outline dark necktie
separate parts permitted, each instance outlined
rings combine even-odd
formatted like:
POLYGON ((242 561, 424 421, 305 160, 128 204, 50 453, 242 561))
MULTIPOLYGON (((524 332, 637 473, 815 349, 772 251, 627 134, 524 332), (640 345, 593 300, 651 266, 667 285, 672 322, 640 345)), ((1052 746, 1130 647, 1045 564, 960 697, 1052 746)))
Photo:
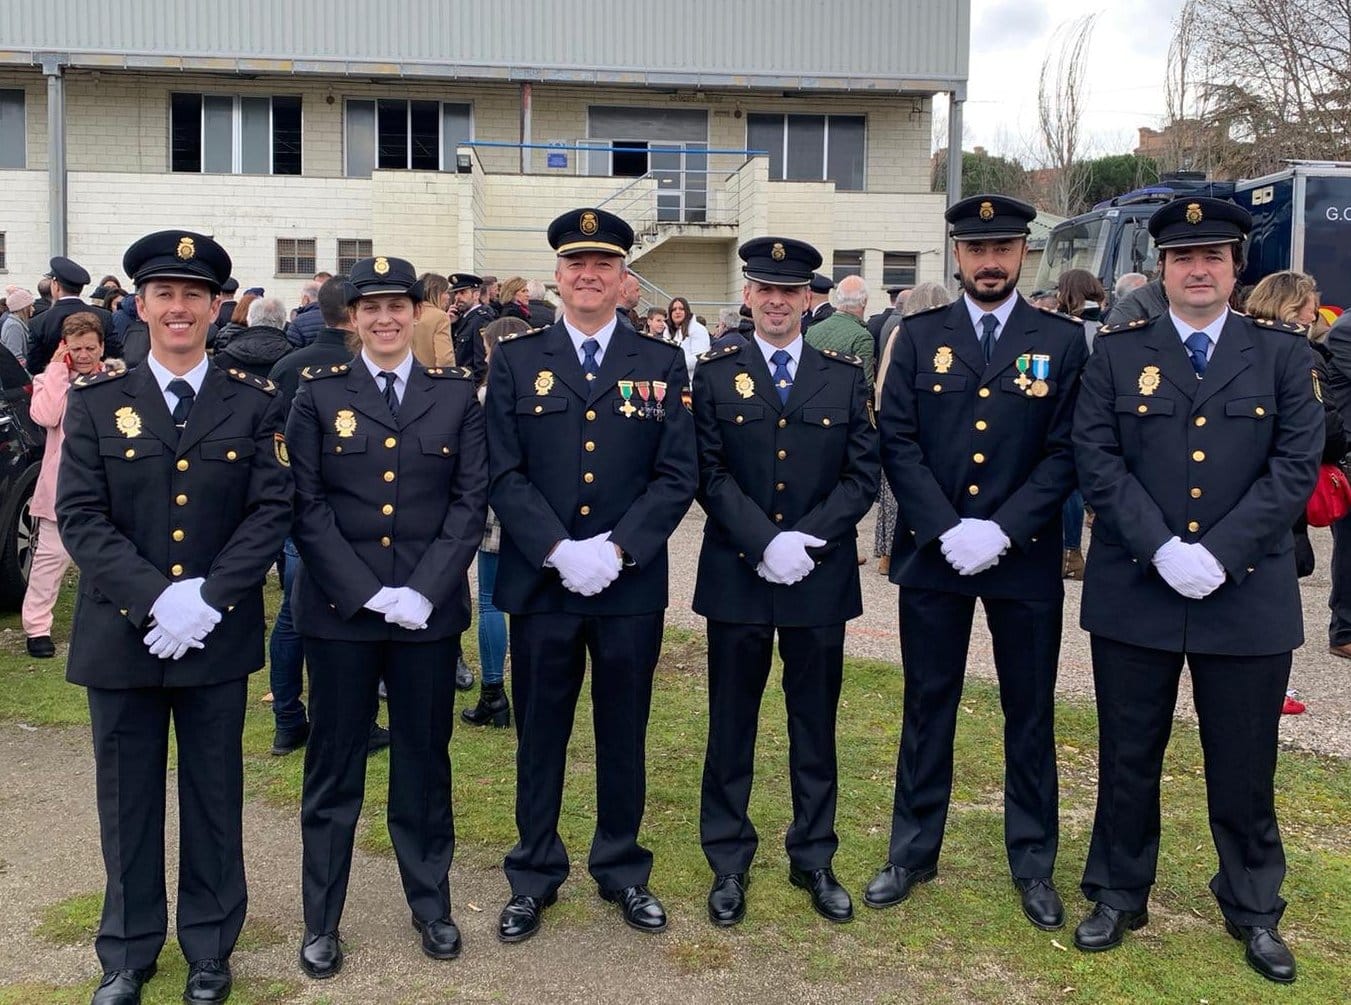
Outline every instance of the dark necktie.
POLYGON ((190 383, 180 378, 175 378, 168 383, 167 390, 178 398, 172 413, 173 423, 181 431, 184 427, 194 399, 195 393, 190 383))
POLYGON ((776 367, 772 375, 779 396, 782 404, 786 406, 793 382, 788 367, 791 357, 785 350, 776 350, 771 357, 771 361, 776 367))
POLYGON ((1205 332, 1195 332, 1188 336, 1184 343, 1188 350, 1192 365, 1198 378, 1203 377, 1208 364, 1207 354, 1210 344, 1210 337, 1205 332))
POLYGON ((995 332, 999 322, 997 317, 991 313, 985 313, 981 319, 982 333, 980 337, 980 343, 985 364, 989 363, 993 354, 995 343, 995 332))
POLYGON ((384 381, 383 396, 391 415, 397 419, 399 408, 399 404, 395 389, 396 374, 392 372, 381 371, 378 376, 384 381))
POLYGON ((599 370, 599 363, 596 357, 599 347, 598 339, 590 337, 583 341, 582 346, 584 356, 582 367, 588 380, 594 380, 599 370))

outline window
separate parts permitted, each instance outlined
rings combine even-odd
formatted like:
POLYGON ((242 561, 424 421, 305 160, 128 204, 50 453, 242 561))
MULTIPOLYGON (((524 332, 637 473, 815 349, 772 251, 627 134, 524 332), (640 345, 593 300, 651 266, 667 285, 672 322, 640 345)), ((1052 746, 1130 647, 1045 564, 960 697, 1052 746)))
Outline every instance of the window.
POLYGON ((371 257, 373 253, 371 239, 343 239, 339 238, 337 244, 338 248, 337 265, 337 273, 345 275, 350 274, 355 262, 362 259, 371 257))
POLYGON ((351 177, 369 177, 373 169, 455 170, 455 148, 473 138, 471 105, 424 100, 386 99, 351 99, 346 102, 346 174, 351 177))
POLYGON ((170 95, 170 167, 173 172, 301 175, 301 100, 299 96, 246 96, 208 95, 175 92, 170 95))
POLYGON ((277 238, 276 243, 276 273, 280 276, 311 278, 316 271, 316 238, 277 238))
POLYGON ((918 260, 918 254, 910 252, 883 252, 883 287, 904 286, 913 286, 917 283, 918 260))
POLYGON ((747 118, 747 149, 768 151, 770 180, 834 181, 841 190, 860 190, 864 188, 865 116, 777 114, 751 113, 747 118))
POLYGON ((26 135, 25 92, 21 89, 0 89, 0 137, 5 137, 0 143, 0 169, 11 168, 22 169, 26 167, 26 135))
POLYGON ((846 276, 853 275, 862 275, 863 267, 863 251, 859 250, 834 251, 832 266, 832 279, 837 283, 846 276))
POLYGON ((6 234, 0 231, 0 271, 4 271, 7 269, 6 256, 6 234))

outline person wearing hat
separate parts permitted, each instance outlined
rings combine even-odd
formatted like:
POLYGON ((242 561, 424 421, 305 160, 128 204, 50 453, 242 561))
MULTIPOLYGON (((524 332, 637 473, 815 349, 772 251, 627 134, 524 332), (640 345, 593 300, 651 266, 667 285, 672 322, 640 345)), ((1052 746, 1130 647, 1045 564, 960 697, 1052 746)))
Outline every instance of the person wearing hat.
POLYGON ((26 362, 30 335, 29 325, 33 315, 33 306, 36 299, 31 291, 21 288, 16 288, 6 296, 7 309, 0 321, 0 345, 9 350, 22 365, 26 362))
POLYGON ((50 259, 48 278, 50 282, 52 305, 49 309, 34 317, 30 325, 28 356, 28 369, 34 374, 43 372, 61 340, 61 329, 64 318, 75 312, 88 311, 99 317, 104 326, 105 338, 105 355, 109 358, 120 358, 122 354, 122 339, 114 328, 112 314, 101 306, 88 305, 81 297, 81 291, 90 283, 90 275, 85 269, 69 258, 58 256, 50 259))
POLYGON ((1237 314, 1228 307, 1252 221, 1247 211, 1229 201, 1184 196, 1157 210, 1150 220, 1170 309, 1153 320, 1099 328, 1075 416, 1074 438, 1081 490, 1095 517, 1081 604, 1081 626, 1090 633, 1099 724, 1099 785, 1097 809, 1081 889, 1094 907, 1075 932, 1075 945, 1089 952, 1110 949, 1148 922, 1147 906, 1158 854, 1160 778, 1184 661, 1189 670, 1205 762, 1209 819, 1220 867, 1210 883, 1229 933, 1245 944, 1247 962, 1267 979, 1286 983, 1295 979, 1295 961, 1277 929, 1285 904, 1279 894, 1286 866, 1273 803, 1278 727, 1294 649, 1303 643, 1303 623, 1291 529, 1315 486, 1325 425, 1316 363, 1301 327, 1237 314))
POLYGON ((819 273, 813 273, 808 284, 809 294, 800 322, 800 330, 804 334, 809 326, 825 319, 835 312, 835 307, 830 303, 829 293, 836 286, 832 279, 819 273))
POLYGON ((190 968, 183 1000, 192 1003, 224 1002, 231 989, 230 957, 245 918, 247 900, 242 849, 242 739, 248 676, 263 666, 264 616, 262 585, 291 524, 292 483, 281 436, 281 403, 269 381, 211 365, 204 344, 231 258, 213 239, 184 230, 151 233, 132 244, 122 259, 151 339, 146 363, 134 370, 75 376, 67 402, 55 509, 62 541, 81 572, 67 659, 67 679, 87 689, 93 736, 98 809, 107 883, 95 950, 105 971, 93 1004, 138 1002, 141 985, 152 977, 166 936, 164 821, 170 720, 176 740, 180 846, 175 931, 190 968))
POLYGON ((976 602, 982 602, 991 635, 1005 723, 1004 835, 1008 864, 1025 916, 1036 927, 1052 931, 1064 923, 1063 905, 1051 879, 1058 844, 1058 798, 1053 719, 1063 602, 1060 508, 1075 484, 1070 428, 1079 378, 1088 350, 1078 321, 1031 307, 1016 293, 1034 207, 991 193, 961 200, 946 210, 963 296, 950 304, 906 316, 903 339, 895 339, 883 389, 880 422, 882 466, 898 505, 888 576, 898 586, 905 693, 888 861, 864 892, 867 906, 882 908, 899 903, 936 875, 951 792, 954 735, 976 602))
POLYGON ((447 310, 456 367, 470 367, 477 385, 486 378, 486 365, 479 333, 485 325, 495 319, 496 314, 490 306, 480 302, 479 292, 484 282, 479 276, 469 273, 461 272, 448 275, 448 291, 450 295, 450 304, 447 310))
POLYGON ((230 323, 236 303, 235 296, 239 288, 238 280, 231 275, 222 286, 222 301, 214 322, 218 330, 230 323))
POLYGON ((486 403, 491 472, 490 503, 503 526, 493 604, 510 615, 511 682, 518 734, 516 816, 519 838, 503 866, 513 894, 499 918, 499 939, 516 943, 533 935, 569 871, 569 857, 558 832, 568 741, 589 655, 595 726, 596 828, 587 864, 603 899, 618 904, 625 922, 643 933, 664 931, 667 915, 648 887, 653 855, 637 841, 645 804, 645 740, 655 667, 659 658, 668 592, 667 541, 688 509, 696 488, 697 468, 692 418, 680 401, 687 377, 683 353, 675 343, 618 325, 614 310, 634 232, 622 218, 589 207, 566 213, 551 222, 547 237, 557 256, 555 272, 564 315, 552 326, 501 339, 493 353, 486 403))
POLYGON ((413 266, 404 259, 380 256, 359 260, 351 270, 348 296, 362 351, 349 363, 305 368, 287 423, 287 439, 297 486, 296 519, 291 533, 303 564, 294 584, 291 607, 310 669, 310 723, 301 811, 305 932, 299 951, 300 967, 312 978, 336 975, 344 958, 339 932, 364 788, 368 739, 382 677, 387 688, 390 732, 389 830, 413 923, 426 956, 445 961, 461 954, 461 936, 452 916, 448 874, 455 846, 449 750, 454 712, 453 668, 470 615, 467 572, 483 533, 486 515, 487 463, 483 415, 467 368, 422 367, 410 348, 424 293, 413 266))
POLYGON ((888 298, 888 306, 878 313, 869 317, 866 322, 866 326, 873 339, 874 349, 874 360, 880 361, 885 343, 882 338, 882 330, 888 319, 899 313, 899 306, 897 302, 899 295, 910 287, 893 285, 884 288, 888 298))
POLYGON ((833 826, 838 785, 834 726, 842 679, 845 623, 863 613, 855 544, 857 524, 870 508, 880 482, 876 434, 870 406, 870 381, 860 359, 832 349, 818 350, 804 340, 798 325, 807 297, 807 285, 822 256, 808 243, 781 237, 764 237, 742 244, 743 300, 751 309, 756 329, 747 343, 729 343, 702 355, 694 376, 693 401, 700 470, 698 499, 709 515, 699 559, 693 608, 707 619, 709 732, 702 782, 700 825, 702 848, 715 876, 708 900, 709 919, 718 926, 737 925, 745 915, 749 870, 759 841, 748 813, 757 725, 777 632, 787 704, 793 815, 786 840, 791 884, 809 891, 814 910, 833 923, 853 918, 851 899, 830 867, 839 842, 833 826))

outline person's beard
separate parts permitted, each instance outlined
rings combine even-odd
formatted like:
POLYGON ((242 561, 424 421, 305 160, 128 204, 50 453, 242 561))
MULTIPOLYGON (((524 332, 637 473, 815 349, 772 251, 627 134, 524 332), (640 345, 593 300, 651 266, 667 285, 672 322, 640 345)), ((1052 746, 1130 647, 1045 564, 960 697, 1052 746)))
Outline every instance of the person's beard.
POLYGON ((964 290, 972 299, 979 303, 997 304, 1002 302, 1015 290, 1020 277, 1021 264, 1010 273, 996 267, 985 267, 969 278, 963 273, 961 277, 961 283, 964 290), (983 290, 977 284, 978 280, 987 279, 1004 279, 1003 284, 993 290, 983 290))

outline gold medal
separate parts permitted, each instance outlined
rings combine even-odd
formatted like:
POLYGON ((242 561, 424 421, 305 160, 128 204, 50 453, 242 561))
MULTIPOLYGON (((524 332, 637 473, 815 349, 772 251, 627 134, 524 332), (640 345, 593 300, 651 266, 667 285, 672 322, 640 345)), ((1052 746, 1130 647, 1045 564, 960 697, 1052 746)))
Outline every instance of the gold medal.
POLYGON ((1034 397, 1046 397, 1049 392, 1049 386, 1045 380, 1038 379, 1033 381, 1027 393, 1034 397))
POLYGON ((754 394, 755 388, 753 380, 749 374, 743 371, 738 373, 734 380, 734 388, 741 397, 745 398, 749 398, 754 394))
POLYGON ((115 421, 117 430, 126 437, 131 438, 140 436, 142 429, 141 419, 136 411, 131 406, 123 406, 115 411, 115 421))
POLYGON ((353 436, 357 428, 357 421, 353 410, 343 409, 337 412, 334 423, 335 430, 338 436, 344 438, 349 438, 353 436))
POLYGON ((936 372, 941 373, 949 373, 953 362, 953 352, 951 347, 945 345, 939 347, 936 352, 933 361, 933 365, 936 372))
POLYGON ((1150 396, 1157 390, 1161 382, 1159 366, 1150 365, 1144 368, 1138 379, 1138 385, 1139 393, 1143 396, 1150 396))
POLYGON ((548 370, 542 370, 538 372, 534 385, 535 393, 540 396, 548 395, 552 389, 554 382, 554 376, 552 372, 548 370))

